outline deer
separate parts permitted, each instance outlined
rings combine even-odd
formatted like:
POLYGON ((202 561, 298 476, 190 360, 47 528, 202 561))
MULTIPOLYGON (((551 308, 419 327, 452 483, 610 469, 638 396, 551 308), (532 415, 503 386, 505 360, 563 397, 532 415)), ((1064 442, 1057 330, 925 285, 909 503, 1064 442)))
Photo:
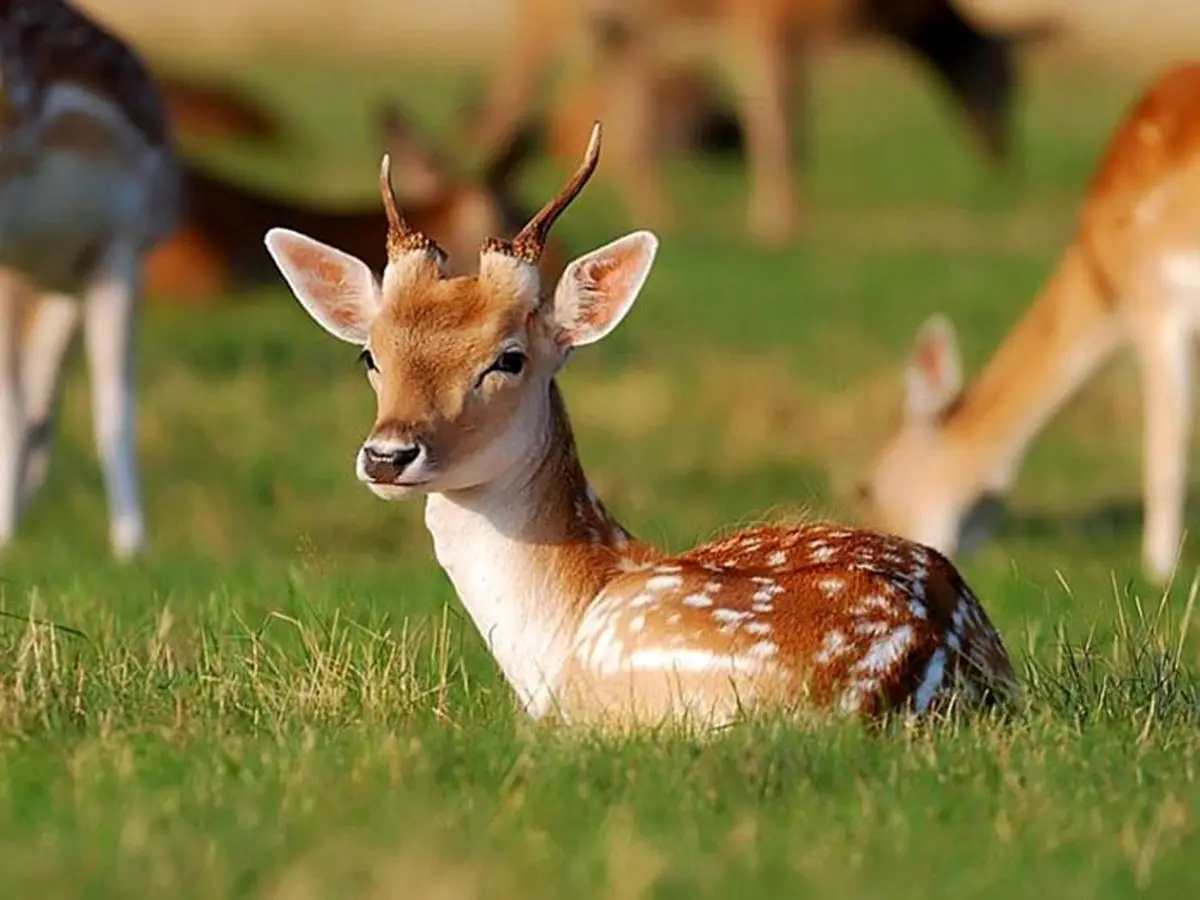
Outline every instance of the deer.
POLYGON ((654 232, 638 230, 570 261, 551 291, 543 292, 538 263, 552 226, 584 188, 600 161, 600 122, 574 175, 511 239, 491 238, 481 246, 475 275, 448 276, 445 251, 403 217, 391 187, 387 154, 381 160, 380 189, 387 220, 387 260, 380 278, 359 258, 298 232, 273 227, 263 239, 285 282, 306 312, 329 334, 358 348, 378 403, 374 423, 355 457, 356 477, 385 502, 423 496, 434 553, 525 713, 534 721, 603 726, 688 723, 704 728, 726 726, 745 710, 828 713, 877 721, 890 710, 921 717, 953 707, 1002 709, 1019 694, 1016 677, 1000 636, 957 570, 937 552, 893 536, 824 523, 759 525, 671 556, 636 538, 613 518, 583 472, 557 374, 573 351, 607 337, 627 315, 647 279, 659 245, 654 232))
POLYGON ((570 108, 580 95, 591 99, 589 112, 615 118, 616 184, 632 217, 666 226, 675 216, 656 168, 656 132, 662 112, 663 71, 679 65, 676 57, 700 57, 718 64, 731 83, 748 154, 750 184, 746 220, 751 238, 775 246, 792 238, 799 215, 793 171, 793 108, 799 100, 796 85, 805 48, 824 38, 845 33, 881 35, 912 54, 935 73, 966 118, 972 138, 996 168, 1010 161, 1013 110, 1017 83, 1016 46, 1055 34, 1057 23, 1033 20, 1009 31, 985 30, 960 12, 954 0, 578 0, 520 0, 512 49, 491 81, 491 92, 473 133, 483 148, 501 140, 530 112, 538 78, 580 31, 590 60, 580 66, 582 83, 564 92, 550 120, 558 131, 571 132, 579 117, 570 108))
POLYGON ((159 73, 155 80, 174 132, 178 138, 206 140, 231 138, 267 146, 279 146, 285 138, 286 129, 280 118, 269 108, 227 85, 182 76, 159 73))
POLYGON ((1012 328, 974 381, 966 386, 955 328, 944 314, 935 314, 919 328, 906 368, 903 425, 880 450, 856 493, 862 519, 953 555, 961 546, 974 547, 987 535, 988 513, 1012 489, 1029 446, 1057 414, 1118 350, 1131 350, 1139 366, 1144 410, 1144 524, 1141 553, 1143 574, 1154 584, 1165 585, 1176 565, 1182 540, 1191 414, 1191 352, 1200 317, 1200 251, 1194 238, 1200 228, 1200 63, 1187 63, 1170 68, 1148 86, 1119 123, 1082 199, 1074 234, 1036 300, 1012 328))
MULTIPOLYGON (((184 217, 181 227, 146 259, 145 280, 150 295, 197 302, 273 283, 276 271, 258 240, 271 225, 282 224, 338 244, 379 269, 386 259, 378 236, 386 221, 378 207, 329 208, 275 196, 208 171, 198 160, 184 160, 184 217)), ((401 195, 411 201, 412 220, 458 254, 457 260, 470 259, 471 253, 488 234, 516 232, 526 216, 515 196, 515 179, 529 152, 533 133, 524 128, 472 177, 461 177, 396 104, 385 104, 377 114, 388 150, 397 163, 395 176, 401 195)), ((545 277, 554 277, 563 265, 561 250, 556 245, 543 257, 545 277)))
POLYGON ((36 494, 46 470, 62 357, 82 322, 90 377, 94 435, 107 495, 110 548, 122 561, 136 555, 144 545, 145 531, 137 467, 134 376, 134 331, 142 258, 178 226, 180 190, 176 149, 154 85, 137 51, 87 14, 60 0, 0 0, 0 83, 4 99, 0 149, 0 548, 11 545, 21 513, 36 494))

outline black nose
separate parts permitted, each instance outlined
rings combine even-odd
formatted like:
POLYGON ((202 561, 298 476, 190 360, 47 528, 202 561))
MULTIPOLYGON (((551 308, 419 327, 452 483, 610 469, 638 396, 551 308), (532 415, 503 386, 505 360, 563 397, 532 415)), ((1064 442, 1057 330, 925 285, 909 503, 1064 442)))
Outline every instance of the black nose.
POLYGON ((406 468, 420 456, 421 451, 420 446, 389 443, 385 444, 370 443, 363 446, 363 468, 368 477, 373 481, 387 483, 398 480, 406 468))

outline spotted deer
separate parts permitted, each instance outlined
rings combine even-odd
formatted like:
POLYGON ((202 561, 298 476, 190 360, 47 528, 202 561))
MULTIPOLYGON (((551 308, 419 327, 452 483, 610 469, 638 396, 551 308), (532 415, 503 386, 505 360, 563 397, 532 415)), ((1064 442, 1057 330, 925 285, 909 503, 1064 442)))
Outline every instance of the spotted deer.
POLYGON ((965 116, 972 135, 991 161, 999 165, 1010 156, 1012 113, 1016 81, 1015 45, 1054 34, 1054 22, 1030 21, 1006 33, 981 27, 961 12, 955 0, 519 0, 511 45, 494 77, 474 135, 483 148, 501 140, 531 112, 538 82, 555 58, 585 59, 576 63, 550 121, 560 131, 571 128, 580 96, 589 101, 583 112, 609 120, 617 188, 634 219, 668 224, 675 216, 656 167, 656 144, 664 111, 661 96, 664 73, 698 59, 717 64, 731 85, 746 145, 750 180, 747 221, 751 235, 761 242, 778 243, 792 235, 799 214, 793 172, 796 90, 804 50, 820 39, 847 34, 878 34, 908 51, 932 70, 965 116))
POLYGON ((380 182, 388 222, 387 263, 379 282, 365 262, 299 233, 273 228, 265 243, 298 301, 334 337, 359 346, 377 399, 376 421, 356 457, 356 474, 378 497, 393 501, 422 494, 437 558, 528 715, 579 723, 726 722, 740 710, 802 708, 874 717, 892 708, 922 714, 946 707, 952 697, 990 705, 1014 697, 1016 681, 1002 641, 957 571, 936 552, 894 537, 827 524, 763 525, 672 557, 635 538, 610 515, 583 472, 556 374, 573 350, 603 339, 625 318, 648 276, 659 243, 652 233, 639 230, 576 259, 566 267, 552 293, 543 294, 537 263, 553 224, 586 184, 598 164, 601 131, 596 123, 583 163, 571 179, 511 240, 491 239, 481 247, 477 276, 446 277, 442 248, 407 223, 392 196, 385 154, 380 182))
MULTIPOLYGON (((344 248, 378 270, 387 260, 379 237, 387 222, 376 205, 339 208, 273 195, 208 170, 199 160, 183 161, 184 207, 181 227, 145 260, 146 289, 153 297, 197 303, 270 283, 278 274, 260 243, 261 234, 276 224, 303 231, 344 248)), ((386 148, 397 163, 393 173, 400 195, 410 201, 412 221, 456 254, 453 265, 471 261, 474 249, 491 233, 515 233, 526 219, 515 189, 516 176, 528 156, 531 134, 522 130, 472 177, 458 175, 439 151, 395 105, 388 105, 378 114, 386 148)), ((544 277, 556 277, 563 264, 561 249, 554 245, 541 261, 544 277)))
POLYGON ((1143 567, 1148 579, 1161 584, 1171 576, 1181 546, 1191 412, 1191 353, 1200 317, 1200 99, 1200 64, 1191 63, 1171 68, 1152 84, 1118 126, 1083 200, 1075 234, 1037 300, 1013 328, 974 382, 964 388, 957 340, 949 320, 939 314, 920 329, 906 374, 907 395, 904 425, 880 453, 859 491, 865 519, 953 555, 963 541, 982 538, 983 512, 1011 488, 1029 446, 1057 413, 1119 348, 1131 348, 1140 367, 1144 408, 1144 500, 1143 567))
POLYGON ((107 489, 111 550, 121 559, 136 553, 145 542, 136 462, 133 339, 142 257, 177 226, 179 194, 176 153, 156 92, 137 52, 84 13, 59 0, 0 0, 0 87, 4 99, 0 125, 0 389, 0 545, 9 544, 21 512, 41 484, 48 458, 51 424, 63 356, 81 319, 90 372, 95 439, 107 489))

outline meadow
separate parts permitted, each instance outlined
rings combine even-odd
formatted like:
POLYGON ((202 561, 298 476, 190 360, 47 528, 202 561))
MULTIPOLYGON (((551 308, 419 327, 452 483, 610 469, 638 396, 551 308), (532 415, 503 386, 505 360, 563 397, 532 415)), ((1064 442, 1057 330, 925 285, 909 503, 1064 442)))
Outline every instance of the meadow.
MULTIPOLYGON (((1139 578, 1141 411, 1135 372, 1122 361, 1080 397, 1036 446, 994 540, 960 565, 1006 639, 1026 682, 1026 708, 1010 722, 959 720, 924 729, 803 728, 752 720, 706 742, 672 731, 611 739, 532 728, 515 715, 511 698, 433 558, 418 504, 383 504, 354 480, 353 459, 374 407, 354 350, 322 334, 280 286, 202 309, 150 304, 139 328, 140 438, 152 546, 143 562, 124 567, 109 561, 83 366, 72 363, 49 482, 0 570, 0 867, 8 897, 510 898, 1011 896, 1034 891, 1057 897, 1185 896, 1200 889, 1195 853, 1200 833, 1200 631, 1191 613, 1199 552, 1193 540, 1169 592, 1152 589, 1139 578)), ((1021 166, 1003 179, 986 170, 928 83, 894 57, 836 56, 816 72, 805 234, 792 250, 757 250, 742 239, 743 171, 738 164, 675 162, 669 176, 686 227, 667 235, 640 303, 611 338, 578 354, 561 380, 588 470, 607 504, 631 531, 676 550, 738 524, 781 515, 847 516, 852 483, 899 417, 902 361, 918 324, 939 310, 957 322, 972 373, 1035 294, 1071 233, 1076 205, 1109 131, 1143 83, 1125 70, 1044 63, 1030 69, 1021 112, 1021 166)), ((221 169, 289 193, 333 200, 372 197, 378 162, 369 101, 388 93, 434 128, 445 128, 466 83, 459 73, 264 68, 237 74, 280 104, 298 133, 294 154, 200 148, 221 169)), ((557 227, 578 254, 631 228, 599 180, 557 227)), ((542 163, 524 181, 535 203, 560 174, 542 163)))

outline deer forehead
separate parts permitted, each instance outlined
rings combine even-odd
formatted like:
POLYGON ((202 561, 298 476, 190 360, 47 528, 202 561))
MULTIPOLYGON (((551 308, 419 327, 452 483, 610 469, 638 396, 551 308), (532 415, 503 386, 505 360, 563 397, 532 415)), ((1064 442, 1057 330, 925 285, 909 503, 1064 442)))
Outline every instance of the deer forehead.
POLYGON ((384 394, 415 393, 431 400, 459 395, 472 385, 480 370, 492 363, 497 354, 513 344, 528 352, 531 339, 529 328, 533 307, 505 298, 469 277, 436 281, 398 297, 382 309, 371 330, 369 345, 380 371, 384 394))

